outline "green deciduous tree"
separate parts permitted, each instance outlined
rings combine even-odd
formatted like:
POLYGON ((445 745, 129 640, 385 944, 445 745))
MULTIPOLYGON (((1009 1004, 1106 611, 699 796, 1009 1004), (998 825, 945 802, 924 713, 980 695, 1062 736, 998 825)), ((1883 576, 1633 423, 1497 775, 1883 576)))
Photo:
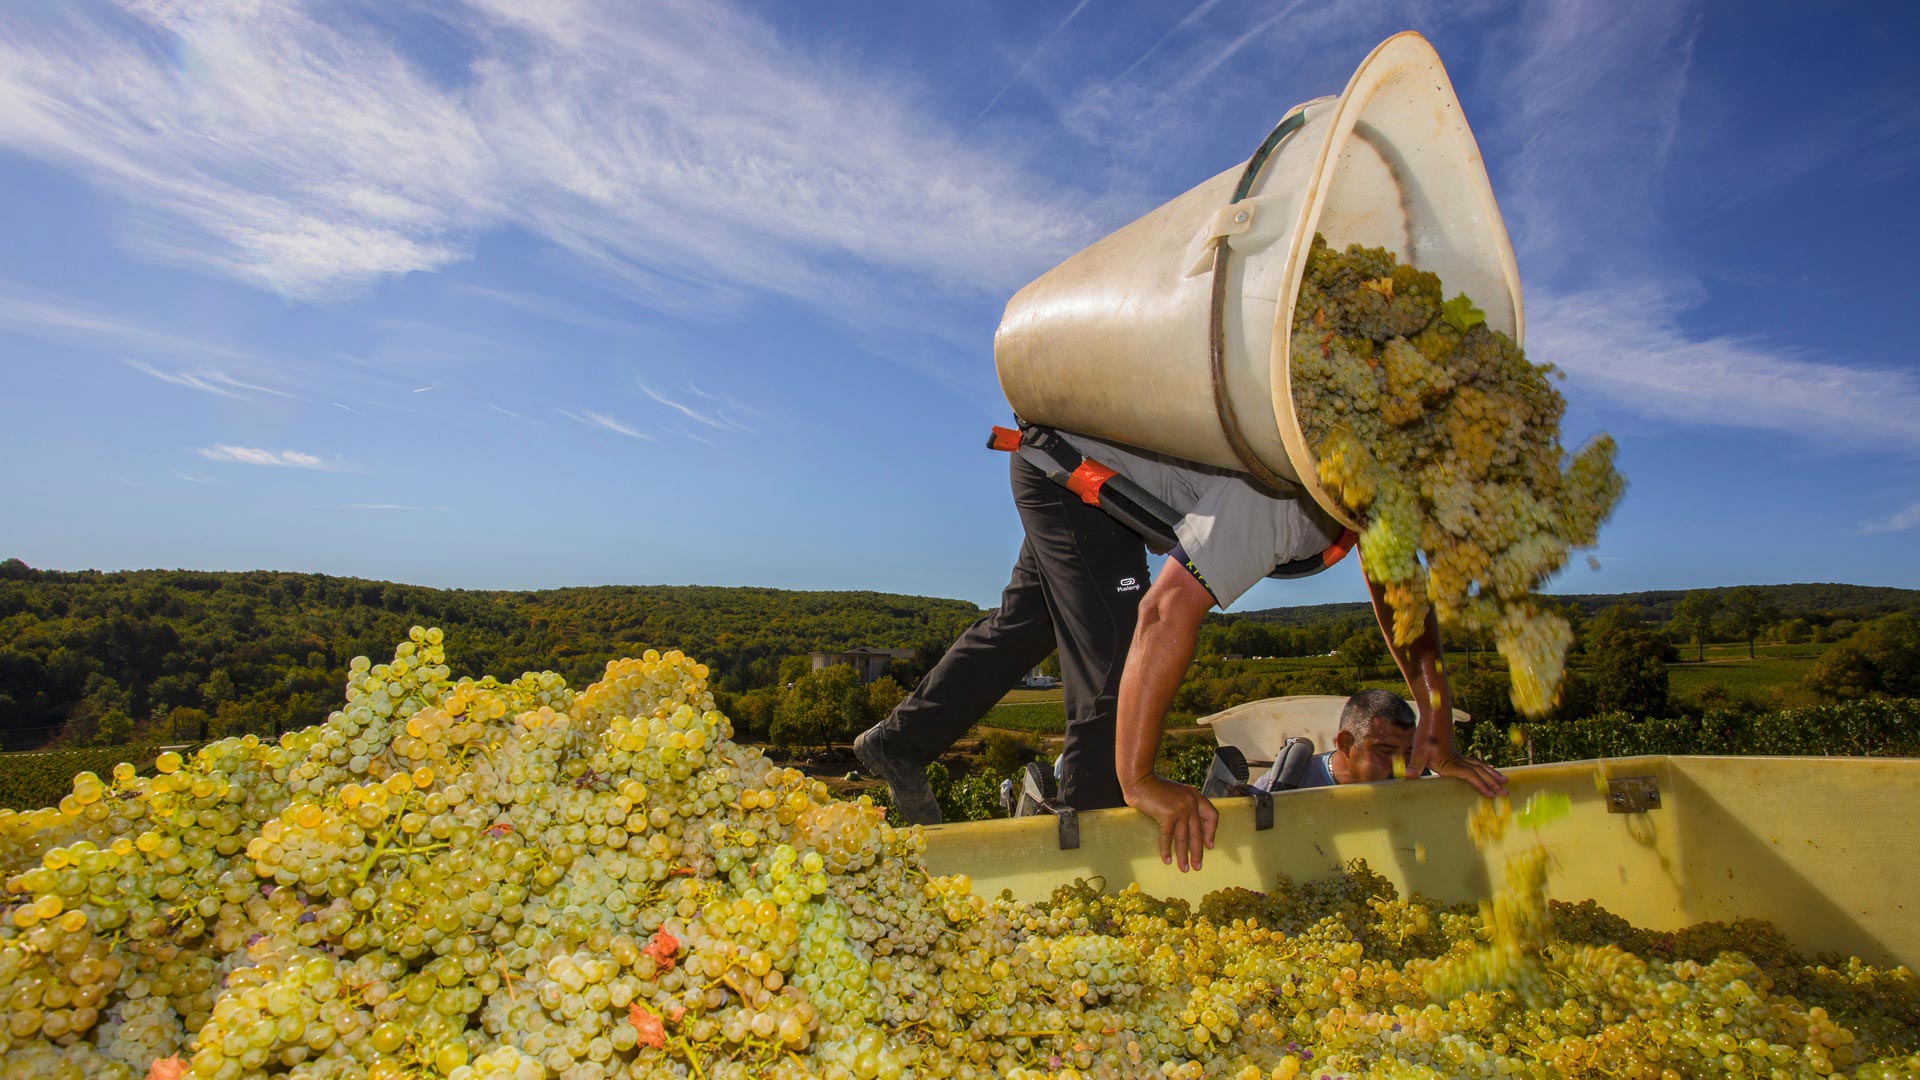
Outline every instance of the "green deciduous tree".
POLYGON ((775 712, 782 698, 781 691, 771 688, 759 688, 742 693, 733 701, 733 712, 729 714, 736 726, 736 738, 745 741, 759 741, 769 736, 775 712))
POLYGON ((198 741, 207 737, 207 729, 210 718, 206 711, 196 707, 180 706, 170 710, 167 716, 165 730, 160 733, 162 742, 168 743, 198 741))
POLYGON ((100 717, 92 741, 94 745, 103 746, 122 745, 130 740, 134 732, 134 725, 130 717, 122 710, 114 709, 100 717))
POLYGON ((1823 653, 1805 679, 1806 686, 1830 700, 1843 701, 1878 696, 1907 697, 1920 696, 1920 619, 1908 611, 1874 620, 1823 653))
POLYGON ((1386 654, 1385 644, 1380 632, 1363 630, 1350 635, 1338 646, 1337 653, 1338 657, 1354 666, 1356 677, 1364 679, 1372 668, 1379 663, 1386 654))
POLYGON ((1696 590, 1687 593, 1674 608, 1673 624, 1696 645, 1696 660, 1704 660, 1704 643, 1712 633, 1714 616, 1722 607, 1720 599, 1715 593, 1705 590, 1696 590))
POLYGON ((1754 657, 1754 643, 1760 632, 1777 620, 1780 614, 1778 606, 1768 594, 1758 588, 1747 586, 1730 590, 1726 595, 1726 607, 1735 628, 1748 645, 1750 659, 1754 657))
POLYGON ((213 672, 202 684, 202 698, 207 707, 216 709, 222 704, 232 701, 236 693, 236 687, 233 678, 224 668, 213 672))
POLYGON ((1669 703, 1669 679, 1666 665, 1672 646, 1641 623, 1636 611, 1624 606, 1615 606, 1585 626, 1585 646, 1593 688, 1593 708, 1596 713, 1621 712, 1638 717, 1665 717, 1669 703))
POLYGON ((1515 722, 1519 716, 1511 701, 1511 685, 1505 672, 1483 668, 1449 679, 1452 701, 1456 707, 1468 713, 1475 725, 1488 725, 1503 729, 1515 722))
POLYGON ((781 688, 787 688, 797 683, 797 681, 811 671, 811 658, 801 654, 783 658, 780 663, 777 686, 781 688))
POLYGON ((886 718, 907 695, 904 689, 892 676, 883 676, 865 687, 867 722, 872 723, 886 718))
POLYGON ((1013 775, 1027 763, 1039 757, 1041 750, 1040 742, 1032 735, 995 730, 991 730, 983 737, 979 766, 980 771, 993 777, 1003 777, 1013 775))
POLYGON ((786 692, 775 710, 770 731, 771 740, 777 746, 796 750, 825 749, 836 739, 845 737, 850 727, 850 704, 857 699, 862 713, 865 708, 865 693, 854 670, 849 665, 834 665, 800 676, 786 692))

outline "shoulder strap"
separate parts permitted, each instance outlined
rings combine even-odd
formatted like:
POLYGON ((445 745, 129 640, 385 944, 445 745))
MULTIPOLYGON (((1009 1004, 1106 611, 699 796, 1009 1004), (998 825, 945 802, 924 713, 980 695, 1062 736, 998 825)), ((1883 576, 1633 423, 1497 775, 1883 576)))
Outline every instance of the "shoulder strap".
MULTIPOLYGON (((1022 422, 1017 430, 994 425, 986 443, 988 449, 1018 454, 1052 480, 1079 496, 1083 502, 1100 509, 1137 535, 1157 554, 1165 554, 1179 544, 1176 527, 1182 516, 1131 480, 1078 451, 1058 430, 1022 422)), ((1357 540, 1356 534, 1349 528, 1321 553, 1277 566, 1268 576, 1285 579, 1309 576, 1338 563, 1357 540)))

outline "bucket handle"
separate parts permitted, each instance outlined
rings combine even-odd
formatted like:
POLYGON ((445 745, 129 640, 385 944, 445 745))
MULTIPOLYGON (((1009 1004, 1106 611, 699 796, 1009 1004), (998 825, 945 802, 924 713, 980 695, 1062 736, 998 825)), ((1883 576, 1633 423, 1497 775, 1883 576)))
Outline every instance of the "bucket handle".
MULTIPOLYGON (((1222 431, 1235 455, 1251 476, 1263 485, 1281 493, 1296 494, 1302 490, 1300 485, 1277 474, 1262 463, 1253 451, 1240 426, 1226 387, 1224 316, 1226 298, 1229 245, 1225 237, 1216 238, 1212 269, 1212 289, 1209 325, 1209 348, 1213 397, 1222 431)), ((1229 205, 1240 202, 1247 197, 1260 170, 1286 137, 1304 125, 1304 106, 1287 115, 1266 138, 1246 164, 1229 205)))

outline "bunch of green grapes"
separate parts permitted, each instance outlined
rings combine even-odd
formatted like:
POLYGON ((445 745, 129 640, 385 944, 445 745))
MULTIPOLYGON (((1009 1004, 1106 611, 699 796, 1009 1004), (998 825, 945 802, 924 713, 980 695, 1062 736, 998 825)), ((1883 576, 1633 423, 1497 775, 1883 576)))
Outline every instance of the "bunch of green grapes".
POLYGON ((1549 381, 1553 368, 1531 363, 1511 337, 1492 329, 1464 295, 1446 301, 1438 277, 1400 263, 1386 250, 1355 245, 1340 253, 1316 236, 1301 287, 1291 339, 1294 408, 1316 457, 1318 478, 1364 525, 1359 552, 1368 575, 1382 585, 1395 614, 1393 634, 1403 644, 1418 636, 1431 609, 1445 622, 1491 631, 1513 674, 1513 701, 1524 715, 1541 715, 1556 703, 1570 631, 1564 620, 1529 602, 1540 582, 1565 564, 1568 548, 1592 545, 1625 486, 1613 465, 1614 443, 1600 434, 1569 458, 1559 443, 1564 401, 1549 381))
MULTIPOLYGON (((920 830, 891 828, 871 803, 835 801, 823 785, 734 742, 698 663, 673 651, 619 661, 579 693, 545 672, 509 681, 450 677, 438 631, 417 629, 386 664, 353 663, 344 707, 319 725, 272 742, 235 738, 157 760, 153 774, 80 775, 58 807, 0 819, 10 865, 0 916, 0 1080, 252 1080, 547 1080, 815 1078, 1183 1078, 1825 1075, 1910 1076, 1920 1064, 1920 987, 1907 969, 1806 961, 1764 924, 1738 923, 1657 935, 1587 905, 1551 905, 1545 849, 1522 843, 1494 896, 1476 911, 1403 896, 1361 863, 1328 880, 1212 894, 1197 905, 1076 881, 1040 904, 979 897, 966 878, 928 875, 920 830)), ((1486 843, 1568 812, 1562 804, 1483 805, 1469 826, 1486 843)))

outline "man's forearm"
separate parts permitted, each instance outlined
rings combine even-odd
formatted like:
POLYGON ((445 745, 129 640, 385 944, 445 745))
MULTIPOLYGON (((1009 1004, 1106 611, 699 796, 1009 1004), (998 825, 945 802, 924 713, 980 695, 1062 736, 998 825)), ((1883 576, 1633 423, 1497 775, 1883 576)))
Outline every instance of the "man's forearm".
POLYGON ((1152 775, 1162 737, 1165 716, 1195 651, 1197 632, 1164 620, 1143 621, 1137 629, 1120 685, 1117 704, 1116 769, 1123 790, 1152 775))
POLYGON ((1421 775, 1425 769, 1469 782, 1485 797, 1494 797, 1506 791, 1505 777, 1480 760, 1460 754, 1455 746, 1450 692, 1442 661, 1439 627, 1435 614, 1429 607, 1420 636, 1403 648, 1393 641, 1394 611, 1386 599, 1383 588, 1366 578, 1376 617, 1389 648, 1415 700, 1418 719, 1413 745, 1406 764, 1409 774, 1421 775))
POLYGON ((1452 741, 1452 714, 1449 685, 1444 673, 1440 633, 1435 613, 1429 608, 1421 635, 1405 647, 1395 643, 1392 631, 1394 613, 1381 587, 1369 578, 1367 582, 1376 616, 1390 652, 1407 684, 1427 734, 1452 741))
POLYGON ((1144 604, 1117 695, 1116 770, 1123 791, 1153 774, 1166 714, 1195 651, 1199 621, 1169 615, 1154 604, 1144 604))

